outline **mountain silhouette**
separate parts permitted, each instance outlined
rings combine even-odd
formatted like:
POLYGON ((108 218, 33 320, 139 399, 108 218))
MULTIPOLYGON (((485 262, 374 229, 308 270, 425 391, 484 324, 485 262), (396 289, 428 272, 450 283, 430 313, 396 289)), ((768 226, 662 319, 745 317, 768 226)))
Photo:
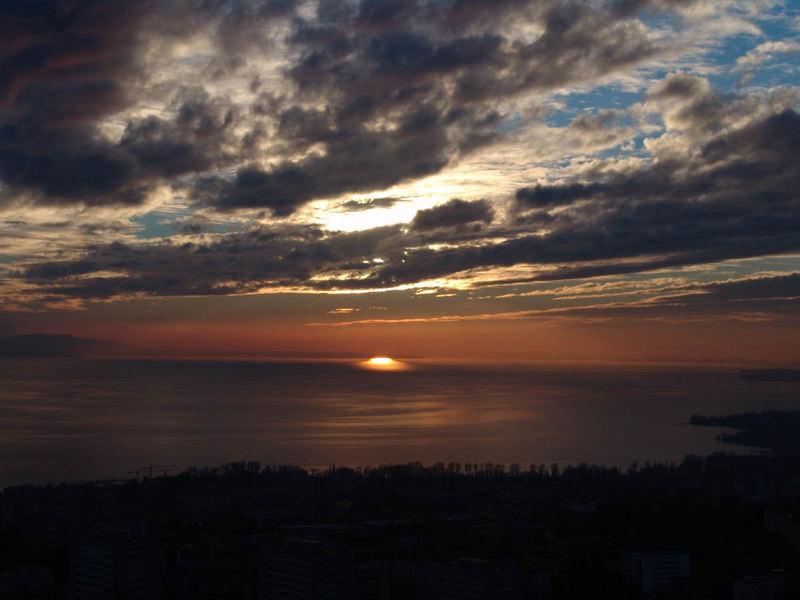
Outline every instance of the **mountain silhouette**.
POLYGON ((0 357, 57 357, 90 356, 116 354, 123 349, 119 344, 99 340, 85 339, 68 335, 29 334, 0 337, 0 357))

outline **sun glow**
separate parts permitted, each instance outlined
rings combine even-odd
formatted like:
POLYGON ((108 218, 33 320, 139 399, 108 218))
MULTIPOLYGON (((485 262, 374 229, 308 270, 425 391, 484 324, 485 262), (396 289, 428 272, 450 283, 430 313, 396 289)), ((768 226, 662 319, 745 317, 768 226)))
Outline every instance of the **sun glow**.
POLYGON ((375 357, 370 359, 369 358, 369 363, 376 366, 381 365, 381 366, 385 365, 389 365, 394 363, 393 359, 386 357, 375 357))
POLYGON ((405 370, 409 368, 409 364, 383 356, 378 356, 359 363, 360 367, 371 370, 390 371, 394 371, 405 370))

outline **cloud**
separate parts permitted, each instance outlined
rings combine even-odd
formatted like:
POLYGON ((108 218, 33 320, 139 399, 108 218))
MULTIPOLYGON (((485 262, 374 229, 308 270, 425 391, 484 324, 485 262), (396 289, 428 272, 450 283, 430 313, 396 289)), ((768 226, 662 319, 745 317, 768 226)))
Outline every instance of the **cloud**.
MULTIPOLYGON (((643 270, 789 252, 800 248, 797 189, 799 173, 794 158, 800 148, 800 117, 794 109, 761 100, 755 113, 747 112, 753 105, 749 98, 705 96, 704 86, 697 84, 698 93, 688 92, 689 101, 680 108, 681 120, 673 119, 673 127, 681 127, 682 135, 666 132, 654 146, 656 157, 652 162, 613 163, 587 171, 584 180, 519 189, 515 200, 525 208, 563 207, 546 223, 547 234, 521 235, 497 244, 433 250, 425 247, 406 254, 402 263, 387 263, 376 276, 401 283, 451 275, 465 270, 526 263, 532 265, 532 279, 551 279, 635 272, 643 270), (535 265, 556 265, 557 269, 536 273, 535 265), (683 129, 683 122, 705 124, 683 129)), ((669 78, 659 90, 689 89, 682 75, 669 78)))
POLYGON ((703 304, 722 302, 736 302, 752 300, 778 300, 795 301, 800 298, 800 273, 792 273, 787 275, 765 276, 757 276, 735 280, 708 283, 703 285, 687 286, 688 290, 695 292, 683 296, 679 295, 670 295, 671 301, 679 301, 688 303, 703 304))
POLYGON ((540 309, 487 312, 468 312, 430 316, 361 319, 345 321, 308 322, 306 326, 323 327, 342 327, 372 325, 391 325, 415 323, 505 320, 520 320, 598 322, 617 320, 657 321, 673 323, 690 322, 707 322, 713 320, 748 322, 763 322, 796 317, 796 304, 800 294, 800 274, 766 277, 684 286, 686 293, 666 295, 641 300, 609 302, 598 304, 540 309))
POLYGON ((786 57, 800 53, 800 42, 793 40, 781 40, 775 41, 764 42, 737 59, 735 64, 734 71, 750 71, 770 60, 777 55, 786 57))
POLYGON ((167 120, 152 116, 128 124, 118 145, 135 163, 139 175, 144 178, 157 177, 165 179, 189 173, 202 172, 230 163, 236 158, 226 154, 225 150, 235 145, 231 130, 236 121, 234 109, 210 98, 204 91, 188 90, 183 94, 174 119, 167 120))
MULTIPOLYGON (((302 3, 285 0, 123 2, 112 8, 91 0, 45 1, 0 6, 0 201, 15 218, 32 206, 48 216, 30 220, 49 244, 61 228, 84 236, 33 251, 8 268, 6 282, 34 298, 105 299, 135 296, 222 295, 286 289, 363 291, 447 280, 469 286, 596 277, 797 251, 800 246, 797 157, 800 134, 797 91, 787 87, 769 93, 723 94, 700 76, 679 72, 661 78, 628 110, 597 107, 613 103, 606 88, 581 115, 564 98, 680 55, 675 33, 711 3, 676 0, 617 0, 601 2, 494 0, 325 1, 302 3), (444 172, 468 159, 497 170, 508 167, 490 151, 511 140, 531 153, 505 153, 515 164, 501 191, 468 194, 418 211, 409 222, 348 234, 309 224, 309 202, 326 198, 334 211, 362 211, 414 201, 403 185, 419 184, 429 202, 458 195, 437 185, 444 172), (175 229, 172 240, 140 240, 131 219, 180 196, 180 209, 158 223, 175 229), (637 150, 623 157, 600 151, 634 140, 637 150), (554 115, 573 119, 563 127, 545 125, 541 118, 554 115), (237 225, 227 234, 214 225, 226 220, 237 225), (367 200, 346 200, 348 193, 369 195, 367 200)), ((744 66, 790 49, 787 41, 763 44, 741 58, 744 66)))
POLYGON ((411 223, 412 230, 424 231, 447 227, 462 227, 471 223, 482 223, 487 224, 491 222, 493 218, 492 210, 488 202, 484 200, 469 202, 458 199, 452 199, 446 203, 432 208, 418 211, 411 223))
POLYGON ((401 198, 385 197, 379 197, 377 198, 371 198, 364 200, 350 200, 343 203, 339 206, 349 212, 356 212, 370 210, 374 209, 389 208, 403 200, 401 198))
POLYGON ((611 4, 616 14, 627 16, 631 16, 639 12, 646 10, 661 12, 678 9, 686 9, 703 3, 697 0, 617 0, 611 4))
POLYGON ((369 269, 373 259, 394 246, 401 231, 400 225, 346 234, 326 235, 318 228, 311 226, 286 226, 267 229, 258 229, 179 244, 166 241, 156 244, 133 246, 117 243, 90 248, 79 260, 43 262, 27 267, 19 274, 29 282, 41 286, 46 292, 85 299, 96 299, 148 295, 172 296, 189 295, 219 295, 253 292, 265 287, 286 287, 311 285, 312 276, 330 271, 341 274, 369 269))
POLYGON ((541 2, 462 0, 327 2, 300 3, 293 0, 244 0, 240 2, 163 0, 109 4, 92 0, 42 0, 32 3, 5 3, 0 9, 0 175, 5 203, 23 201, 62 206, 134 206, 144 204, 159 184, 186 189, 194 205, 228 212, 256 208, 286 217, 311 200, 375 191, 435 174, 509 133, 499 128, 506 116, 501 104, 525 94, 543 94, 560 86, 596 81, 610 74, 635 67, 669 50, 637 16, 641 10, 682 9, 688 2, 612 2, 607 5, 551 0, 541 2), (277 63, 266 68, 265 55, 277 63))
POLYGON ((365 290, 415 285, 425 281, 459 278, 469 285, 562 280, 631 273, 799 251, 800 247, 800 201, 794 192, 800 183, 795 157, 800 149, 800 115, 787 105, 791 96, 756 101, 749 97, 709 96, 706 83, 678 74, 669 77, 648 94, 648 102, 673 97, 664 110, 668 129, 652 143, 652 161, 604 161, 563 181, 519 189, 514 200, 521 214, 549 214, 542 230, 529 231, 529 220, 494 222, 491 205, 485 200, 469 202, 457 199, 418 212, 408 227, 400 224, 351 233, 328 232, 313 226, 265 226, 241 233, 215 235, 184 244, 95 246, 76 259, 34 262, 16 274, 30 285, 40 286, 44 293, 85 298, 104 298, 143 294, 168 295, 234 294, 266 289, 365 290), (512 279, 493 278, 490 273, 509 267, 520 267, 512 279), (125 273, 116 277, 91 277, 96 272, 125 273))
POLYGON ((197 235, 211 231, 217 223, 202 215, 196 214, 190 216, 180 217, 172 219, 166 219, 159 223, 170 226, 177 232, 187 235, 197 235))
MULTIPOLYGON (((21 198, 43 204, 100 206, 142 204, 157 183, 181 175, 202 172, 230 162, 225 152, 234 111, 202 91, 188 92, 179 78, 169 85, 172 106, 164 105, 175 117, 150 116, 142 118, 126 111, 159 95, 149 82, 161 74, 151 72, 150 55, 155 40, 167 45, 197 32, 172 29, 184 17, 190 22, 219 20, 215 33, 217 41, 226 39, 225 31, 234 24, 246 5, 262 20, 287 11, 293 2, 272 2, 238 4, 238 10, 223 3, 206 3, 199 9, 189 2, 124 1, 111 4, 95 0, 41 0, 29 3, 3 3, 0 7, 0 138, 0 179, 5 185, 5 203, 21 198), (108 125, 121 118, 128 122, 120 140, 108 134, 108 125)), ((240 36, 249 30, 239 28, 240 36)))
POLYGON ((529 188, 522 188, 517 190, 515 196, 518 203, 535 208, 548 207, 570 204, 578 200, 590 198, 598 188, 591 184, 572 183, 574 184, 554 186, 544 186, 538 183, 535 187, 529 188))
POLYGON ((615 146, 631 138, 634 132, 633 127, 622 125, 625 114, 622 110, 606 109, 593 113, 583 114, 573 120, 568 127, 574 143, 580 151, 587 152, 597 149, 615 146))
POLYGON ((147 3, 123 2, 113 6, 100 2, 43 2, 32 3, 4 3, 0 9, 1 37, 0 50, 0 177, 11 188, 34 189, 44 201, 78 201, 101 202, 113 194, 115 202, 132 203, 141 201, 143 191, 133 176, 133 166, 110 142, 95 138, 95 121, 127 105, 128 84, 139 75, 137 30, 147 18, 147 3))
POLYGON ((660 50, 650 42, 646 29, 639 21, 617 20, 613 14, 582 5, 547 2, 533 6, 514 2, 489 5, 479 2, 449 4, 440 2, 396 4, 363 2, 357 10, 333 10, 328 3, 320 6, 316 20, 300 22, 291 41, 302 53, 288 72, 298 88, 296 95, 278 103, 276 119, 280 142, 292 151, 303 152, 316 145, 322 151, 262 168, 254 164, 242 167, 234 177, 215 176, 201 180, 192 192, 196 202, 224 210, 262 207, 287 216, 308 200, 387 188, 401 182, 435 174, 464 155, 499 139, 502 116, 496 109, 498 101, 528 91, 545 91, 567 83, 588 80, 640 62, 660 50), (516 15, 543 30, 534 42, 522 43, 504 23, 516 15), (324 101, 325 109, 308 107, 324 101), (480 19, 489 12, 494 18, 480 19))
POLYGON ((328 144, 328 154, 314 155, 298 161, 286 161, 270 170, 264 170, 253 164, 240 169, 232 179, 221 176, 202 177, 191 192, 194 202, 224 210, 247 208, 269 208, 276 215, 289 215, 300 205, 316 198, 333 197, 346 192, 366 192, 389 187, 400 181, 410 178, 419 178, 437 172, 449 162, 446 130, 437 114, 422 107, 414 113, 391 134, 372 132, 362 128, 328 144))

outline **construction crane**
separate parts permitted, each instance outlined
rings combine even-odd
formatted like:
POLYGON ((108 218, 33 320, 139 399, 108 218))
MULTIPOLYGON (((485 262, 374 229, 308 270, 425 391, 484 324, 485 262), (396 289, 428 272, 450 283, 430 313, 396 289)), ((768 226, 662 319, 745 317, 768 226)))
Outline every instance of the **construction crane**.
POLYGON ((153 472, 154 469, 159 470, 163 470, 163 474, 165 477, 169 469, 176 468, 176 464, 157 465, 151 464, 153 463, 149 463, 140 469, 142 470, 129 471, 125 474, 134 474, 138 482, 140 476, 140 472, 146 472, 148 478, 152 478, 153 472))

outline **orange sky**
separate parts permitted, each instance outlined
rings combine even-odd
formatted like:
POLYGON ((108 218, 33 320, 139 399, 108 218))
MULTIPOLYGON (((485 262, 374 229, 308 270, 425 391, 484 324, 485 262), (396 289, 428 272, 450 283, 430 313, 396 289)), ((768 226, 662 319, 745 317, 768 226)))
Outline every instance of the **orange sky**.
POLYGON ((203 355, 368 356, 385 355, 401 357, 539 362, 595 361, 757 364, 800 364, 800 333, 796 320, 787 318, 779 322, 745 322, 729 319, 694 322, 663 322, 639 320, 615 320, 584 322, 555 317, 546 319, 500 318, 446 322, 426 321, 323 326, 304 323, 302 319, 273 319, 268 315, 241 320, 230 314, 213 320, 193 320, 191 314, 174 321, 161 319, 145 321, 131 319, 99 320, 89 313, 73 312, 56 319, 33 318, 21 333, 43 331, 116 341, 126 345, 131 353, 150 355, 203 355))

